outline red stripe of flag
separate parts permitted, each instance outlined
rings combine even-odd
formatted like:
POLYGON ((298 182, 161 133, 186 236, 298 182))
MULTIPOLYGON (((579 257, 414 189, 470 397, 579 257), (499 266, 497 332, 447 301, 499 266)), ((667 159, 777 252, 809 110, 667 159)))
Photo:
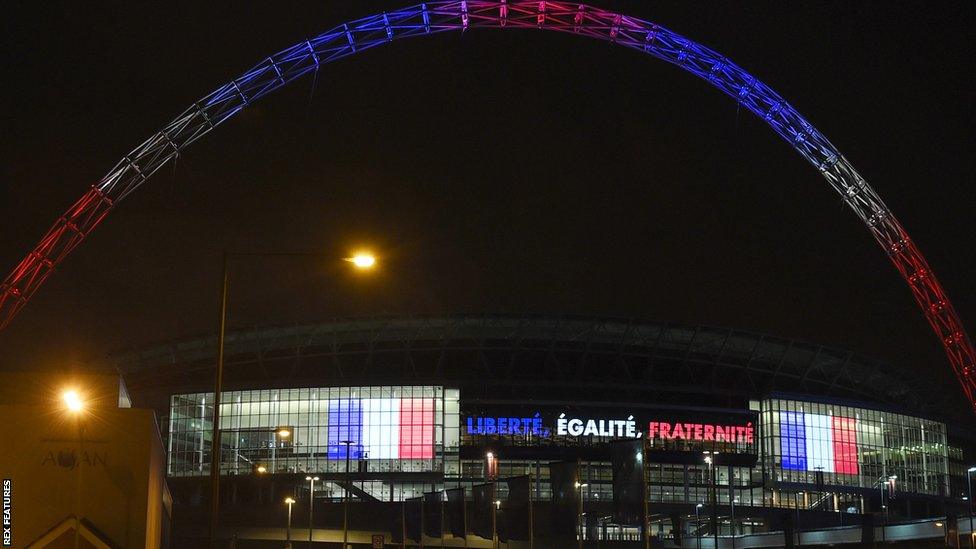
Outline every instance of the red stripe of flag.
POLYGON ((837 416, 832 416, 832 429, 834 468, 834 473, 850 474, 854 475, 858 474, 857 437, 856 430, 856 419, 837 416))
POLYGON ((403 459, 433 459, 434 431, 434 399, 405 399, 400 399, 400 424, 399 457, 403 459))

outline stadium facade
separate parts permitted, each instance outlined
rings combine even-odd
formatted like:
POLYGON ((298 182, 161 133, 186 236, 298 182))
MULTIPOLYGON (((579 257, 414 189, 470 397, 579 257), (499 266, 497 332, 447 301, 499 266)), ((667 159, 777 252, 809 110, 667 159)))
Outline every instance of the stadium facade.
MULTIPOLYGON (((311 475, 321 478, 313 493, 317 506, 350 500, 354 530, 385 532, 372 509, 447 489, 476 485, 529 474, 531 498, 544 506, 551 498, 549 463, 579 463, 580 533, 587 539, 636 540, 639 528, 614 523, 611 448, 620 441, 639 442, 651 534, 664 538, 755 532, 773 529, 851 525, 871 519, 889 521, 966 513, 968 492, 966 469, 976 462, 976 438, 962 411, 950 410, 932 385, 890 365, 847 351, 738 330, 624 320, 563 317, 458 316, 382 318, 256 329, 229 334, 220 421, 225 533, 282 526, 283 497, 309 500, 311 475)), ((174 500, 173 540, 202 538, 205 528, 212 442, 214 338, 210 337, 170 343, 113 355, 112 362, 125 376, 134 404, 156 408, 167 445, 167 471, 174 500)), ((315 528, 337 529, 336 514, 324 511, 315 528)), ((495 497, 506 498, 504 482, 495 497)))

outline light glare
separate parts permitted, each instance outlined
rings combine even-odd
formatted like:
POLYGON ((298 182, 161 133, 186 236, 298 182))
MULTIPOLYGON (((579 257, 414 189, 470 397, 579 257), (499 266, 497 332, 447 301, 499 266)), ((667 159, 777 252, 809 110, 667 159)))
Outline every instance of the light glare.
POLYGON ((62 397, 68 409, 73 412, 78 412, 83 408, 83 404, 80 397, 76 391, 72 390, 68 390, 63 393, 62 397))
POLYGON ((376 261, 376 257, 368 253, 358 253, 351 257, 343 258, 347 261, 352 263, 356 268, 363 269, 369 269, 375 266, 376 261))

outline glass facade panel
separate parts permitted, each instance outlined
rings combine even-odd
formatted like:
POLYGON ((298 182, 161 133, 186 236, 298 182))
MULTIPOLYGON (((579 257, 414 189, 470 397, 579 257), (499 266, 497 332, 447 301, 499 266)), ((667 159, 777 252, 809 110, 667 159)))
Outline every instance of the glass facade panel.
MULTIPOLYGON (((221 474, 249 474, 259 465, 271 473, 341 472, 347 458, 356 461, 359 470, 381 472, 414 472, 457 471, 459 391, 438 386, 384 386, 380 387, 337 387, 233 391, 223 392, 220 418, 221 474)), ((168 473, 173 476, 209 475, 213 416, 213 398, 211 393, 173 395, 170 408, 168 473)))
POLYGON ((948 495, 948 451, 945 425, 935 421, 887 412, 822 403, 769 399, 761 403, 761 434, 763 459, 768 472, 779 482, 866 488, 877 488, 892 476, 897 491, 936 495, 948 495))

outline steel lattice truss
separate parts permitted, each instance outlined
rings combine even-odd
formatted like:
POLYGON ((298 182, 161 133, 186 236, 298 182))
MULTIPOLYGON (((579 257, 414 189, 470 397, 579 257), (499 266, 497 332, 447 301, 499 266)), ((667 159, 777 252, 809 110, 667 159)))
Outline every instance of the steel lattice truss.
POLYGON ((7 325, 55 268, 104 218, 124 198, 189 146, 252 102, 327 63, 398 39, 472 28, 511 28, 552 30, 600 39, 650 54, 702 78, 757 115, 817 169, 867 227, 907 283, 929 323, 941 341, 964 392, 976 411, 976 352, 944 290, 907 232, 868 183, 828 140, 777 93, 720 54, 653 23, 584 5, 545 1, 435 1, 346 23, 273 55, 190 106, 187 110, 120 160, 110 172, 67 211, 0 285, 0 330, 7 325))

